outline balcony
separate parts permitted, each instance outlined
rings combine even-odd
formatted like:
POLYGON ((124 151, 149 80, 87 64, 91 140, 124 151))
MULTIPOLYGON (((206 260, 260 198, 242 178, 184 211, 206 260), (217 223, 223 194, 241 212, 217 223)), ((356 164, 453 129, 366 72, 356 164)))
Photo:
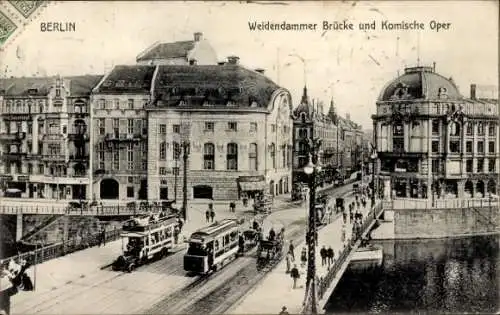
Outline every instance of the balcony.
POLYGON ((22 158, 27 156, 27 153, 25 152, 8 152, 10 153, 5 153, 1 156, 4 160, 13 161, 20 161, 22 158))
POLYGON ((24 132, 18 132, 14 133, 0 133, 0 141, 21 141, 25 139, 26 137, 26 133, 24 132))
POLYGON ((89 155, 80 155, 76 154, 78 155, 70 155, 69 158, 71 161, 80 162, 88 162, 89 160, 89 155))
POLYGON ((42 155, 42 160, 47 161, 57 162, 66 161, 66 156, 62 154, 54 154, 50 155, 42 155))
POLYGON ((69 140, 74 141, 84 142, 88 142, 89 141, 89 137, 88 134, 76 133, 69 133, 68 136, 69 140))
POLYGON ((104 141, 107 142, 132 142, 141 141, 143 137, 141 134, 116 133, 109 133, 105 135, 104 141))

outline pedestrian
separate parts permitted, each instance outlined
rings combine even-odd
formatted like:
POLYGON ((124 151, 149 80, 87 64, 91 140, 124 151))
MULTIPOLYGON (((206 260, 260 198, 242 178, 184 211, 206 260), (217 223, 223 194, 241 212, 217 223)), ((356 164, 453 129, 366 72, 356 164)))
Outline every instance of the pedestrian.
POLYGON ((178 239, 180 232, 179 226, 177 224, 174 229, 174 238, 175 244, 178 244, 178 239))
POLYGON ((327 251, 325 247, 326 246, 323 246, 320 251, 320 255, 322 260, 322 266, 324 266, 327 262, 327 251))
POLYGON ((341 242, 344 243, 346 238, 346 231, 345 226, 343 226, 341 232, 341 242))
POLYGON ((244 251, 245 240, 243 235, 241 234, 240 233, 239 240, 239 251, 242 255, 244 251))
POLYGON ((211 213, 210 211, 211 222, 214 222, 215 215, 215 211, 212 209, 211 213))
POLYGON ((292 261, 292 257, 290 252, 288 252, 286 256, 286 273, 290 273, 290 269, 292 261))
POLYGON ((332 263, 333 265, 334 259, 334 252, 331 246, 329 246, 328 250, 327 248, 328 263, 329 267, 332 263))
POLYGON ((283 305, 282 310, 279 314, 280 315, 289 315, 288 311, 287 310, 286 306, 284 306, 283 305))
POLYGON ((349 223, 352 223, 353 219, 353 214, 352 209, 349 214, 349 223))
POLYGON ((347 214, 345 211, 342 213, 343 219, 343 223, 346 224, 347 220, 347 214))
POLYGON ((210 209, 207 209, 205 213, 206 217, 206 222, 209 223, 210 221, 210 213, 211 213, 210 209))
POLYGON ((307 260, 307 252, 305 247, 303 247, 301 253, 301 267, 304 268, 306 264, 307 260))
POLYGON ((299 270, 298 270, 296 265, 295 264, 290 273, 290 274, 293 280, 293 289, 296 289, 297 280, 301 277, 300 276, 299 270))
POLYGON ((290 240, 289 251, 290 255, 291 253, 292 262, 295 261, 294 249, 294 245, 292 240, 290 240))
POLYGON ((274 241, 276 236, 276 234, 273 228, 271 228, 269 232, 268 240, 270 241, 274 241))
POLYGON ((229 206, 230 206, 230 212, 233 212, 234 214, 236 205, 234 202, 231 202, 229 206))
POLYGON ((101 247, 102 241, 102 233, 99 233, 97 236, 97 243, 98 247, 101 247))

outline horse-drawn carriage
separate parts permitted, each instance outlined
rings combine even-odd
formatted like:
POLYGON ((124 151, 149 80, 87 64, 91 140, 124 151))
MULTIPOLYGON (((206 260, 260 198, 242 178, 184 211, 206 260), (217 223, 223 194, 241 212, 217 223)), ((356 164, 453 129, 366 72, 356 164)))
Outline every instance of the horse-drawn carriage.
POLYGON ((267 263, 271 261, 275 261, 281 259, 282 255, 283 247, 283 240, 279 238, 274 240, 260 240, 257 250, 257 261, 258 265, 262 265, 267 263))

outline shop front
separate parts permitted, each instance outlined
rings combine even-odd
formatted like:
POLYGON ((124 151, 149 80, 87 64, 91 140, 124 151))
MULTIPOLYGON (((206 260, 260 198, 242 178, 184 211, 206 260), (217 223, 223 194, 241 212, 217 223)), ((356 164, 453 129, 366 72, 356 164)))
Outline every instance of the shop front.
POLYGON ((263 194, 267 187, 264 176, 240 176, 238 179, 238 195, 240 199, 246 198, 247 199, 252 199, 259 195, 263 194))

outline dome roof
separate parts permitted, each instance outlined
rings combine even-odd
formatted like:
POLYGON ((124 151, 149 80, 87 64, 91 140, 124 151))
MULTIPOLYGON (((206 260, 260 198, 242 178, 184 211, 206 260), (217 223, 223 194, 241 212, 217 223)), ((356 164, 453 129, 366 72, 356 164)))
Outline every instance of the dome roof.
POLYGON ((406 68, 404 74, 389 82, 381 92, 378 101, 385 101, 409 100, 413 99, 438 100, 448 99, 453 100, 462 99, 462 96, 452 79, 448 79, 434 71, 433 67, 412 67, 406 68))

